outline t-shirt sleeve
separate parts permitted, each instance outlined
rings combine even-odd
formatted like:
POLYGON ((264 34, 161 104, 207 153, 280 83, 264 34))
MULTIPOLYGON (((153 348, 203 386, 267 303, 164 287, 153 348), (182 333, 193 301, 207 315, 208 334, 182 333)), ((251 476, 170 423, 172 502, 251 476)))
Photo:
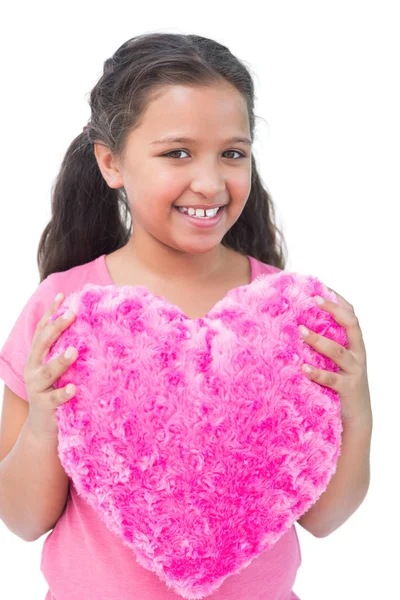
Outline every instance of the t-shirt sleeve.
POLYGON ((28 401, 23 373, 30 351, 37 324, 51 304, 58 291, 55 286, 53 274, 51 274, 41 282, 26 303, 12 328, 0 352, 0 377, 13 392, 22 398, 28 401))

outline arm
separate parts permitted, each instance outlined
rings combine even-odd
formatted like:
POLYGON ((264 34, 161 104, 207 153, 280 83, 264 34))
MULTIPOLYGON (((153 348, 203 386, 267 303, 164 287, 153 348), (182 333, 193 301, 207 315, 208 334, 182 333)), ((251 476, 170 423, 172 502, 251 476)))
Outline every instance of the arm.
POLYGON ((329 483, 327 488, 312 507, 297 522, 317 537, 326 537, 342 525, 357 509, 363 501, 368 491, 370 480, 370 451, 373 421, 372 423, 372 415, 364 421, 343 425, 341 453, 338 459, 337 468, 329 483))
POLYGON ((68 495, 69 479, 60 463, 57 451, 57 442, 40 441, 32 434, 26 421, 12 450, 0 463, 0 518, 9 530, 25 541, 32 541, 36 540, 54 527, 65 507, 68 495))

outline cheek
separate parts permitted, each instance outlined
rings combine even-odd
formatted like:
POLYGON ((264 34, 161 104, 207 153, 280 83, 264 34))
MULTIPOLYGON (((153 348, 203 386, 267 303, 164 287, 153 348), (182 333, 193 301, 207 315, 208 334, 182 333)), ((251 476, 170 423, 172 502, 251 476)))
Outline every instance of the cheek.
POLYGON ((246 203, 250 193, 251 189, 251 178, 248 173, 241 174, 243 175, 238 174, 229 184, 228 190, 231 200, 232 205, 232 209, 241 211, 246 203))
POLYGON ((226 177, 225 184, 226 190, 232 202, 236 204, 245 202, 243 201, 247 199, 251 189, 251 171, 247 167, 232 169, 231 172, 228 172, 226 177))
POLYGON ((159 193, 159 197, 167 196, 170 191, 182 189, 182 187, 187 186, 187 179, 183 174, 170 168, 159 168, 153 172, 151 179, 149 182, 150 186, 154 189, 156 188, 159 193))
POLYGON ((242 198, 248 196, 250 192, 251 188, 251 172, 247 169, 239 173, 236 179, 235 184, 242 198))
POLYGON ((179 186, 174 178, 159 177, 159 176, 145 181, 142 179, 140 189, 136 185, 135 192, 135 206, 137 211, 140 211, 142 218, 155 224, 158 221, 163 221, 171 213, 172 205, 182 194, 184 190, 179 186))

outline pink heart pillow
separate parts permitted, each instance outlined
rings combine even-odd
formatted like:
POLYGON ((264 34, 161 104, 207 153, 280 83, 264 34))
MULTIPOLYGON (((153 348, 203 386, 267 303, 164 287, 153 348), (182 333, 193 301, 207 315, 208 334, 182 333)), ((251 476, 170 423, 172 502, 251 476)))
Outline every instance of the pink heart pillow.
POLYGON ((79 493, 98 514, 108 528, 133 550, 139 564, 152 571, 182 598, 201 599, 218 589, 229 575, 238 573, 263 551, 270 548, 323 493, 335 471, 340 450, 342 427, 338 393, 309 379, 300 370, 304 361, 326 370, 340 371, 336 364, 303 341, 296 326, 300 323, 348 348, 346 332, 329 313, 316 306, 312 296, 318 294, 336 302, 336 295, 315 278, 285 271, 259 276, 249 284, 233 289, 202 318, 190 320, 180 308, 153 294, 145 286, 88 285, 67 297, 52 319, 56 318, 69 306, 77 315, 74 323, 55 341, 45 362, 63 353, 69 344, 78 348, 78 358, 57 381, 55 387, 76 383, 76 396, 57 408, 60 460, 79 493))

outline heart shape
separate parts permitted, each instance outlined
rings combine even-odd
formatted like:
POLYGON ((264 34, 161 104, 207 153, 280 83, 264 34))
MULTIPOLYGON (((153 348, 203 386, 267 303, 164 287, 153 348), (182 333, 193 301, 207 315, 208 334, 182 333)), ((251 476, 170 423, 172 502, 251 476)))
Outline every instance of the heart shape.
POLYGON ((271 547, 322 494, 334 473, 340 451, 342 427, 338 393, 309 379, 300 371, 303 361, 334 372, 340 370, 333 361, 304 342, 296 327, 300 323, 348 348, 346 332, 329 313, 316 305, 312 298, 316 293, 336 302, 336 295, 315 277, 283 272, 260 275, 249 284, 231 290, 202 318, 190 319, 177 307, 143 286, 88 285, 68 296, 50 320, 55 320, 69 306, 77 317, 52 346, 44 363, 63 353, 69 344, 78 349, 78 358, 54 384, 57 389, 71 382, 76 383, 76 395, 56 410, 59 432, 58 451, 61 463, 79 493, 98 514, 107 527, 133 550, 139 564, 151 571, 183 598, 201 599, 219 588, 227 577, 242 570, 263 551, 271 547))

